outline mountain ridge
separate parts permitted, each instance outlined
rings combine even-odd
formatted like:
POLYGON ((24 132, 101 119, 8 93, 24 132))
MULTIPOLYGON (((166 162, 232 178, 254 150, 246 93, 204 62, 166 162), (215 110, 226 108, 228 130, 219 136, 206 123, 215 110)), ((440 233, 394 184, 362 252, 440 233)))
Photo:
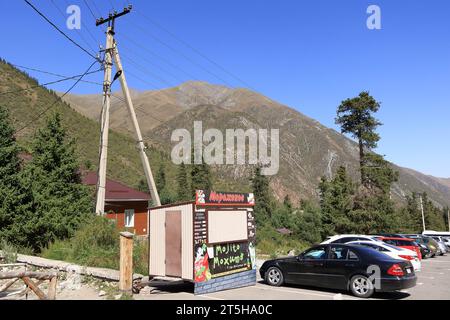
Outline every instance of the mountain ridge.
MULTIPOLYGON (((322 176, 331 177, 340 165, 345 166, 354 179, 358 179, 358 148, 356 143, 347 137, 294 109, 253 91, 241 88, 231 88, 221 85, 215 85, 204 82, 190 81, 168 89, 134 92, 133 100, 143 134, 147 142, 158 145, 170 153, 168 147, 174 144, 169 140, 173 129, 184 128, 192 131, 193 121, 202 120, 204 129, 217 128, 222 131, 228 128, 240 128, 244 129, 255 128, 280 129, 280 172, 271 178, 272 189, 279 199, 287 194, 294 200, 305 198, 317 200, 318 196, 317 186, 322 176)), ((426 191, 437 204, 450 206, 450 179, 433 177, 412 169, 405 168, 392 164, 394 168, 400 172, 399 182, 394 184, 392 191, 393 196, 402 202, 409 193, 426 191)), ((90 97, 68 95, 65 99, 73 108, 89 118, 98 120, 101 99, 96 98, 97 103, 90 97)), ((237 183, 248 183, 248 178, 251 174, 251 166, 213 166, 220 179, 230 179, 237 183)), ((115 106, 111 108, 111 128, 128 134, 132 134, 127 112, 122 102, 116 99, 115 106)))

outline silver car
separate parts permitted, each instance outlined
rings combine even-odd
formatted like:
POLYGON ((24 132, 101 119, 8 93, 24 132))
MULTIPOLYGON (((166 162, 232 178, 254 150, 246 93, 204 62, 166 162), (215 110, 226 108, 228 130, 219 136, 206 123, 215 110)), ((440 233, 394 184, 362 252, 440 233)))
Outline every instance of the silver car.
POLYGON ((432 236, 433 239, 438 243, 440 251, 441 251, 442 255, 447 253, 448 252, 448 248, 446 244, 446 243, 442 237, 438 236, 432 236))

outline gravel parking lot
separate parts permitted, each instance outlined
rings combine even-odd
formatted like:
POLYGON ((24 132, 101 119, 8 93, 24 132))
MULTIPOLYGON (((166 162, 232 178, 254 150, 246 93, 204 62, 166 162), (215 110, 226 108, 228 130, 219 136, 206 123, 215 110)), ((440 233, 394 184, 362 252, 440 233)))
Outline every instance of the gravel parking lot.
MULTIPOLYGON (((272 287, 264 284, 258 275, 258 281, 256 286, 242 288, 230 290, 209 294, 194 296, 192 284, 176 284, 155 290, 151 294, 143 295, 135 295, 135 300, 244 300, 248 299, 257 300, 359 300, 346 292, 333 290, 328 290, 298 286, 294 286, 272 287)), ((375 294, 371 300, 384 299, 390 299, 431 300, 443 300, 450 299, 450 255, 430 259, 422 260, 422 271, 417 273, 418 278, 417 285, 413 288, 394 293, 385 293, 375 294)))

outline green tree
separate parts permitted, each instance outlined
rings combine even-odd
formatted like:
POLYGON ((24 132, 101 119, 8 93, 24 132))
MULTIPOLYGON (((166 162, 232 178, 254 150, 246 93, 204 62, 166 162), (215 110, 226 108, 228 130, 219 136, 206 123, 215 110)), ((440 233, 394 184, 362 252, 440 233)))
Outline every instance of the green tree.
POLYGON ((270 194, 269 180, 268 180, 267 176, 262 175, 261 171, 261 167, 257 166, 254 171, 253 177, 250 179, 253 191, 255 198, 255 206, 254 210, 257 223, 264 223, 268 221, 272 216, 273 205, 272 204, 272 198, 270 194))
POLYGON ((212 190, 212 186, 211 171, 208 164, 207 165, 202 157, 202 164, 193 164, 191 168, 191 192, 194 197, 196 190, 212 190))
POLYGON ((354 186, 351 180, 348 176, 345 167, 339 167, 334 178, 330 182, 324 177, 319 185, 322 228, 323 237, 329 236, 338 233, 347 233, 353 231, 353 224, 351 220, 351 211, 353 208, 353 202, 352 198, 354 194, 355 190, 354 186))
POLYGON ((17 143, 14 135, 15 133, 9 119, 9 113, 7 109, 0 106, 0 238, 12 243, 17 244, 16 237, 14 230, 14 221, 16 214, 26 209, 23 204, 23 201, 26 202, 20 186, 19 176, 21 167, 21 162, 19 156, 20 149, 17 143))
POLYGON ((31 200, 30 208, 26 213, 17 215, 15 223, 18 230, 18 238, 20 243, 37 251, 46 246, 54 240, 70 237, 79 226, 93 211, 93 205, 89 189, 81 184, 81 179, 78 162, 75 154, 74 141, 68 138, 62 125, 60 115, 56 113, 49 117, 45 127, 39 129, 32 144, 33 159, 25 168, 21 176, 21 181, 31 200))
POLYGON ((380 109, 380 103, 375 100, 368 92, 361 92, 358 97, 344 100, 338 108, 337 111, 336 124, 341 125, 341 133, 348 133, 358 140, 359 147, 361 182, 361 184, 367 186, 368 182, 365 171, 365 160, 366 149, 370 150, 376 147, 380 137, 376 132, 376 128, 382 124, 372 115, 380 109))
POLYGON ((302 201, 299 208, 294 215, 293 228, 294 233, 298 238, 311 244, 317 243, 321 241, 323 233, 322 227, 321 210, 308 201, 302 201))
POLYGON ((155 182, 158 192, 161 192, 166 186, 166 181, 165 168, 163 163, 161 163, 158 169, 156 176, 155 182))
POLYGON ((183 161, 178 167, 177 176, 176 174, 177 186, 177 195, 178 201, 184 201, 191 200, 192 198, 190 192, 191 189, 187 179, 187 171, 186 166, 183 161))
POLYGON ((365 173, 367 184, 372 190, 381 192, 385 195, 389 194, 391 188, 391 184, 398 181, 399 173, 393 170, 389 163, 381 156, 373 153, 369 153, 365 155, 365 173))

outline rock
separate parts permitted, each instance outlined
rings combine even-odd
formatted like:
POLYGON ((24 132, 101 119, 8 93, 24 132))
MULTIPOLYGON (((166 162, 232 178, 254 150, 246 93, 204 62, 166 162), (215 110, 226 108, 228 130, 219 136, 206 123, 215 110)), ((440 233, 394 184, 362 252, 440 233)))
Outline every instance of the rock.
POLYGON ((295 255, 295 250, 291 250, 288 252, 288 256, 295 256, 296 254, 295 255))
POLYGON ((98 294, 99 297, 105 296, 106 294, 107 293, 103 290, 101 290, 98 294))
POLYGON ((68 273, 65 281, 60 282, 59 287, 62 291, 64 289, 71 290, 77 290, 81 289, 82 285, 82 276, 78 274, 74 273, 68 273))
POLYGON ((122 296, 122 294, 119 294, 114 296, 115 300, 119 300, 122 296))
POLYGON ((152 290, 153 290, 153 288, 149 286, 146 286, 140 290, 139 294, 142 295, 150 295, 152 290))

